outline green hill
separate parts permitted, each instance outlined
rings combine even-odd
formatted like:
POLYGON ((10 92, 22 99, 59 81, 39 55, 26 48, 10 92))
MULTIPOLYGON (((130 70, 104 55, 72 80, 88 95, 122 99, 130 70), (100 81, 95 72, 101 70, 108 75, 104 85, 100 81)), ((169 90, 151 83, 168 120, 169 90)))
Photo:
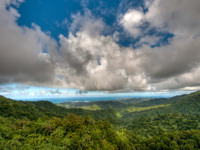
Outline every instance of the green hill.
POLYGON ((175 100, 175 101, 172 106, 172 110, 173 109, 177 111, 182 113, 186 113, 195 114, 200 112, 200 92, 196 92, 188 95, 184 95, 179 97, 174 98, 175 100))
POLYGON ((35 120, 40 117, 44 117, 46 116, 51 117, 55 116, 56 117, 62 117, 68 113, 64 108, 57 106, 50 102, 46 101, 31 102, 25 101, 17 101, 5 98, 5 97, 0 96, 0 104, 1 116, 7 117, 22 118, 27 118, 33 120, 35 120))
POLYGON ((191 94, 178 96, 167 99, 155 99, 144 102, 138 103, 134 105, 130 106, 124 110, 120 110, 123 112, 123 122, 124 120, 126 124, 128 122, 132 119, 135 119, 142 116, 151 117, 155 116, 159 114, 179 113, 184 114, 188 114, 195 115, 200 113, 200 92, 196 92, 191 94))

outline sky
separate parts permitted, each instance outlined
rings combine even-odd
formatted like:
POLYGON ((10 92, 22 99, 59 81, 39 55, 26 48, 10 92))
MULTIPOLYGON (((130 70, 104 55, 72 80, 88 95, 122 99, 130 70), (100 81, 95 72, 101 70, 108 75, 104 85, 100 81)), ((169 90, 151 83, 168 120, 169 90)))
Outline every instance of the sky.
POLYGON ((0 0, 0 94, 9 97, 34 97, 57 96, 80 95, 84 94, 91 95, 104 95, 110 93, 153 93, 185 93, 200 90, 200 0, 117 0, 113 1, 101 0, 96 1, 92 0, 14 0, 0 0))

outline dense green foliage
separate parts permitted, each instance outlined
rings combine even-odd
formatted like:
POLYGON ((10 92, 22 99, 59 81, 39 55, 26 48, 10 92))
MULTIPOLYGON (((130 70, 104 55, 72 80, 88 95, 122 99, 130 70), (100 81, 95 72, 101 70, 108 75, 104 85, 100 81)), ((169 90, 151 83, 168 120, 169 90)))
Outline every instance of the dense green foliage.
POLYGON ((129 149, 133 146, 128 139, 116 131, 115 131, 113 127, 109 122, 103 121, 96 121, 89 117, 84 118, 71 114, 66 117, 66 118, 62 119, 58 118, 48 119, 42 120, 40 119, 36 121, 8 119, 1 117, 0 126, 0 149, 61 149, 129 149))
POLYGON ((165 150, 172 149, 191 150, 200 148, 200 92, 196 92, 188 95, 179 96, 168 99, 153 99, 149 100, 145 99, 140 100, 138 99, 113 101, 78 103, 71 103, 58 104, 69 108, 57 106, 47 101, 32 102, 16 101, 1 97, 0 98, 0 149, 85 149, 121 149, 127 150, 132 149, 156 149, 165 150))

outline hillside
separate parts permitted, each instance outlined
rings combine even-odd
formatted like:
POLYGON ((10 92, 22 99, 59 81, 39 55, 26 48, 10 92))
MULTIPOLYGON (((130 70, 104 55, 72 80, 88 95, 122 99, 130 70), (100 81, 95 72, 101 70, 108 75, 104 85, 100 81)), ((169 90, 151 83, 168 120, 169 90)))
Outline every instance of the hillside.
POLYGON ((200 92, 196 92, 191 94, 178 96, 167 99, 155 99, 144 102, 138 103, 134 105, 129 107, 130 108, 134 109, 133 110, 132 112, 130 111, 126 113, 124 113, 124 116, 123 116, 125 120, 130 118, 131 115, 131 118, 136 118, 140 116, 147 116, 151 117, 158 114, 176 113, 195 114, 193 115, 198 114, 200 113, 200 92), (138 111, 133 111, 136 110, 139 108, 141 109, 138 111))

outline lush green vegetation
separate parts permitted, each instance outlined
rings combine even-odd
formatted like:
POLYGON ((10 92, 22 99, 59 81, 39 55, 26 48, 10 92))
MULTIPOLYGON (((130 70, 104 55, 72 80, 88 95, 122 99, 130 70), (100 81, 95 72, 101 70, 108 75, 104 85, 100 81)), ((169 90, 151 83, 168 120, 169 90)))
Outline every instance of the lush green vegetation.
POLYGON ((200 148, 200 92, 196 92, 188 95, 179 96, 168 99, 144 99, 140 100, 138 99, 101 102, 73 103, 71 102, 55 105, 47 101, 32 102, 18 101, 11 100, 4 97, 0 97, 0 149, 64 149, 106 149, 110 150, 117 149, 123 150, 136 149, 140 150, 147 149, 167 149, 174 149, 191 150, 200 148))
POLYGON ((8 119, 1 116, 0 127, 0 149, 132 149, 133 145, 121 132, 117 132, 109 122, 103 121, 96 121, 89 117, 84 118, 71 114, 63 119, 59 118, 46 119, 38 119, 37 121, 23 120, 8 119))
POLYGON ((135 112, 142 111, 146 110, 159 108, 166 107, 170 106, 170 104, 166 104, 164 105, 163 103, 162 105, 158 105, 146 107, 139 107, 131 106, 125 109, 125 111, 131 112, 135 112))

